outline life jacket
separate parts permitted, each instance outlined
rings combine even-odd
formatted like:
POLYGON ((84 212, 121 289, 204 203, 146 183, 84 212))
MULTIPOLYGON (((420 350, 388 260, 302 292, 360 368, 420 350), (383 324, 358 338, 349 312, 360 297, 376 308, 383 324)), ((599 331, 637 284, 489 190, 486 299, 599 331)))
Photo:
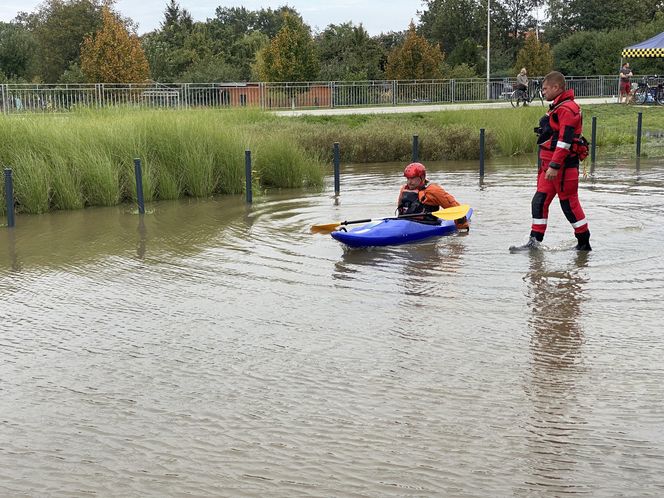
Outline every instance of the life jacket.
POLYGON ((539 125, 534 131, 538 134, 538 138, 537 142, 544 154, 549 159, 556 147, 560 138, 560 127, 558 110, 564 108, 571 112, 575 116, 579 115, 579 120, 574 132, 573 136, 568 138, 570 145, 570 151, 565 160, 563 167, 578 167, 580 161, 583 161, 588 156, 589 150, 589 144, 586 138, 581 135, 582 125, 582 116, 581 111, 577 104, 572 100, 573 93, 556 103, 551 105, 549 111, 539 120, 539 125))
POLYGON ((413 220, 439 223, 441 221, 434 216, 426 214, 439 210, 439 206, 434 206, 425 204, 420 201, 420 193, 426 189, 428 185, 425 185, 423 188, 414 190, 403 187, 400 193, 399 202, 397 210, 399 215, 406 215, 421 213, 425 215, 421 218, 417 217, 412 218, 413 220))

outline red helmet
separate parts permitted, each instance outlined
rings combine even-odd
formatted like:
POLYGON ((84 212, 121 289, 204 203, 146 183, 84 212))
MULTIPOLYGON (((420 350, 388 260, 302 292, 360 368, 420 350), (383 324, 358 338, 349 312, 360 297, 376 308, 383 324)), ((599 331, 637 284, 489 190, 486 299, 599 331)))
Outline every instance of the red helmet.
POLYGON ((426 169, 424 165, 417 162, 415 162, 410 164, 405 168, 404 173, 405 178, 426 177, 426 169))

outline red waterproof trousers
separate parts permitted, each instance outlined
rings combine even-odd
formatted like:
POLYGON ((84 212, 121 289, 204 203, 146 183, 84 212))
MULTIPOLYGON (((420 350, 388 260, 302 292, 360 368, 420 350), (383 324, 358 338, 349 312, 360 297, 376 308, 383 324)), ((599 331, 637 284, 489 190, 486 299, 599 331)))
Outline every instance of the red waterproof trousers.
POLYGON ((548 161, 543 161, 538 175, 537 190, 532 200, 532 219, 531 236, 535 236, 538 240, 542 240, 546 230, 550 205, 554 197, 558 195, 561 207, 565 216, 572 226, 576 235, 588 231, 588 224, 578 196, 578 187, 579 171, 578 167, 563 167, 558 171, 558 175, 552 180, 546 180, 545 173, 548 166, 548 161))

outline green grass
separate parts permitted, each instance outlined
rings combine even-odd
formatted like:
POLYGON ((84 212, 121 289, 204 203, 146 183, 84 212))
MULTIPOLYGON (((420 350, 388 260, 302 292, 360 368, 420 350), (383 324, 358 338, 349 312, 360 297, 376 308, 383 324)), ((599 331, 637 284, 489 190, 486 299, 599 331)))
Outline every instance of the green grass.
MULTIPOLYGON (((486 129, 486 155, 509 157, 533 153, 535 149, 534 129, 546 107, 532 106, 519 109, 485 109, 404 114, 312 116, 286 118, 253 109, 213 110, 138 110, 126 109, 86 110, 65 115, 42 115, 0 116, 0 163, 14 169, 15 195, 19 212, 38 213, 56 209, 76 209, 87 206, 106 206, 136 199, 136 189, 133 158, 142 159, 144 200, 175 199, 185 196, 202 197, 218 194, 238 194, 244 191, 244 149, 252 150, 255 188, 259 191, 266 188, 320 187, 325 170, 331 171, 332 144, 339 141, 342 162, 410 161, 413 135, 419 135, 420 160, 471 160, 479 158, 479 128, 486 129)), ((664 131, 664 107, 619 106, 615 105, 584 106, 585 136, 591 139, 590 120, 596 116, 598 157, 634 156, 637 113, 643 112, 643 131, 664 131)), ((643 154, 652 157, 664 156, 664 145, 644 137, 643 154)), ((0 212, 4 212, 4 200, 0 212)))
MULTIPOLYGON (((480 127, 486 130, 488 155, 507 157, 536 152, 536 137, 533 131, 548 107, 533 105, 525 108, 481 109, 405 114, 310 116, 291 118, 292 122, 286 125, 290 134, 297 134, 305 148, 313 152, 322 152, 333 141, 340 141, 343 159, 352 162, 408 160, 412 135, 417 134, 420 139, 420 156, 424 161, 454 159, 477 159, 479 152, 478 140, 480 127)), ((634 155, 635 151, 624 146, 635 143, 637 114, 643 112, 643 130, 664 130, 664 106, 620 106, 616 104, 583 106, 584 122, 584 135, 590 140, 592 116, 597 117, 597 147, 608 155, 634 155)), ((653 153, 664 155, 664 148, 652 148, 653 153)))

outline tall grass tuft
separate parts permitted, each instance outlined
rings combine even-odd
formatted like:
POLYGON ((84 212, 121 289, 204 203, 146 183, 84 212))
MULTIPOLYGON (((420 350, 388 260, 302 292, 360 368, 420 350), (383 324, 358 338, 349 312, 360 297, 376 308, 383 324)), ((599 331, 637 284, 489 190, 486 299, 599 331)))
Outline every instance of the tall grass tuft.
POLYGON ((40 154, 29 151, 25 151, 15 157, 15 163, 13 166, 14 189, 16 194, 17 208, 18 212, 36 213, 40 214, 49 211, 50 201, 49 164, 40 154))
POLYGON ((216 130, 200 122, 185 124, 179 132, 184 139, 180 148, 178 156, 183 178, 184 194, 194 197, 208 197, 216 191, 218 179, 215 173, 214 161, 215 157, 214 150, 216 146, 216 130))
POLYGON ((217 193, 226 194, 238 194, 243 192, 245 181, 245 173, 244 158, 245 148, 248 140, 242 133, 232 130, 220 130, 216 140, 216 146, 213 150, 214 157, 213 162, 215 168, 214 173, 217 185, 217 193))
POLYGON ((120 169, 118 164, 114 162, 107 152, 99 147, 82 147, 72 152, 71 159, 72 164, 80 165, 81 192, 86 206, 109 206, 118 204, 121 198, 120 179, 120 169))
POLYGON ((290 142, 283 137, 276 136, 263 139, 257 144, 254 164, 262 185, 268 187, 280 187, 291 188, 307 186, 321 186, 323 179, 323 168, 318 162, 307 155, 303 148, 290 142))
POLYGON ((72 163, 68 157, 64 156, 58 152, 53 152, 47 160, 50 174, 52 189, 51 208, 57 210, 64 210, 79 209, 85 206, 85 200, 83 195, 82 182, 82 166, 72 163))

